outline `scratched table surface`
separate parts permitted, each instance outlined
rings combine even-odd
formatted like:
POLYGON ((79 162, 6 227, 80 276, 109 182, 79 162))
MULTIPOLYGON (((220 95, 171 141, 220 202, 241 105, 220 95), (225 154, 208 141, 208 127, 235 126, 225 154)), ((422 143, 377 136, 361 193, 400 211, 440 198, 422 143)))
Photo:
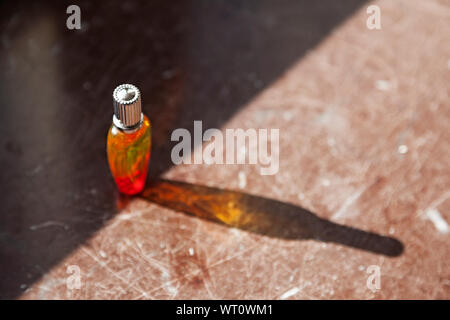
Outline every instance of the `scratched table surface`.
POLYGON ((68 2, 3 1, 0 5, 0 299, 396 299, 403 298, 450 299, 450 115, 449 94, 450 72, 450 4, 448 0, 383 0, 368 2, 362 0, 320 1, 156 1, 80 1, 81 30, 66 28, 68 2), (105 152, 106 134, 112 118, 112 90, 120 83, 134 83, 142 91, 143 109, 152 121, 153 141, 148 185, 142 195, 130 198, 119 196, 109 172, 105 152), (279 172, 273 175, 260 175, 260 165, 174 165, 170 157, 172 131, 179 127, 193 130, 194 120, 201 120, 204 128, 279 128, 279 172), (367 7, 373 3, 381 9, 381 30, 367 29, 367 7))

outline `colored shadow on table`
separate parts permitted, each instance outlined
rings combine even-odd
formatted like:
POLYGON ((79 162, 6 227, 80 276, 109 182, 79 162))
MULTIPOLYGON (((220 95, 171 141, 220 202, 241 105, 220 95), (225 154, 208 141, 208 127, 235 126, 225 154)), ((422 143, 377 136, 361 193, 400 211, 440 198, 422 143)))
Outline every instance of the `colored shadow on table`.
POLYGON ((239 192, 174 181, 161 180, 151 184, 143 193, 142 198, 167 208, 212 221, 217 223, 266 236, 290 240, 302 240, 313 239, 319 241, 335 243, 391 257, 399 256, 404 250, 403 244, 397 239, 334 223, 319 217, 315 214, 301 207, 271 199, 239 192))

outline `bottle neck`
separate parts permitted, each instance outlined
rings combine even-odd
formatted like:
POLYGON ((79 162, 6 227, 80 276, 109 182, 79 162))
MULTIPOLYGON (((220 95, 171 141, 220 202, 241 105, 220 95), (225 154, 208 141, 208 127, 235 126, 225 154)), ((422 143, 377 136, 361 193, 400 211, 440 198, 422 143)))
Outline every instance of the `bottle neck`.
POLYGON ((113 115, 113 123, 115 127, 116 127, 123 132, 126 133, 130 134, 135 132, 139 130, 142 126, 144 122, 144 115, 141 111, 141 116, 140 120, 136 125, 132 126, 124 126, 122 122, 115 116, 117 115, 113 115))

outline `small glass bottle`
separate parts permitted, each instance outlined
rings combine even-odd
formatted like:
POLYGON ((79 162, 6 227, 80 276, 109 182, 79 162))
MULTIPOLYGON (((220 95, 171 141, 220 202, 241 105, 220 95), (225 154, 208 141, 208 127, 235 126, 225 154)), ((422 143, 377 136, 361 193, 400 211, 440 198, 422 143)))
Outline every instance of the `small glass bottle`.
POLYGON ((113 99, 114 109, 113 122, 109 130, 107 141, 107 153, 109 165, 112 175, 121 193, 131 195, 140 193, 144 188, 148 170, 148 165, 150 157, 151 137, 151 127, 149 119, 142 112, 140 91, 136 86, 129 84, 122 84, 115 89, 113 93, 113 99))

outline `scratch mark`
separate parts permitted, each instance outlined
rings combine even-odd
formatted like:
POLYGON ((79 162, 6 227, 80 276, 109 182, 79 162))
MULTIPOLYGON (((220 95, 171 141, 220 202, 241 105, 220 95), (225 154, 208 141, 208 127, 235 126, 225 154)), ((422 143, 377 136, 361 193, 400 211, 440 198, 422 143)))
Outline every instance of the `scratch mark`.
MULTIPOLYGON (((159 290, 166 287, 166 286, 178 281, 188 278, 188 277, 196 275, 202 272, 201 270, 195 270, 184 275, 173 279, 172 280, 167 282, 160 286, 155 288, 147 293, 150 294, 159 290)), ((258 246, 256 245, 252 247, 242 251, 234 255, 227 258, 221 260, 207 267, 208 269, 216 266, 231 260, 244 254, 254 248, 258 246)))
POLYGON ((147 297, 147 293, 141 289, 136 286, 132 283, 126 279, 125 279, 112 270, 111 268, 107 266, 107 264, 100 260, 87 249, 83 247, 82 250, 85 253, 101 266, 101 267, 105 269, 115 277, 125 284, 127 284, 129 288, 130 287, 141 293, 142 296, 147 297))
POLYGON ((69 228, 70 227, 66 224, 61 222, 55 221, 49 221, 39 224, 30 226, 29 229, 33 231, 43 228, 54 226, 62 227, 64 230, 68 230, 69 228))
POLYGON ((449 227, 447 223, 441 215, 439 211, 436 209, 427 209, 426 214, 427 218, 432 222, 437 230, 442 233, 448 233, 449 231, 449 227))
POLYGON ((281 298, 279 299, 283 299, 283 300, 295 295, 296 294, 301 290, 297 287, 295 287, 287 291, 279 297, 281 298))
POLYGON ((448 190, 437 199, 430 204, 429 208, 436 208, 438 206, 450 197, 450 190, 448 190))
POLYGON ((368 187, 363 187, 345 200, 345 201, 339 210, 332 216, 332 220, 335 220, 340 218, 346 214, 347 213, 347 209, 367 190, 368 187))

